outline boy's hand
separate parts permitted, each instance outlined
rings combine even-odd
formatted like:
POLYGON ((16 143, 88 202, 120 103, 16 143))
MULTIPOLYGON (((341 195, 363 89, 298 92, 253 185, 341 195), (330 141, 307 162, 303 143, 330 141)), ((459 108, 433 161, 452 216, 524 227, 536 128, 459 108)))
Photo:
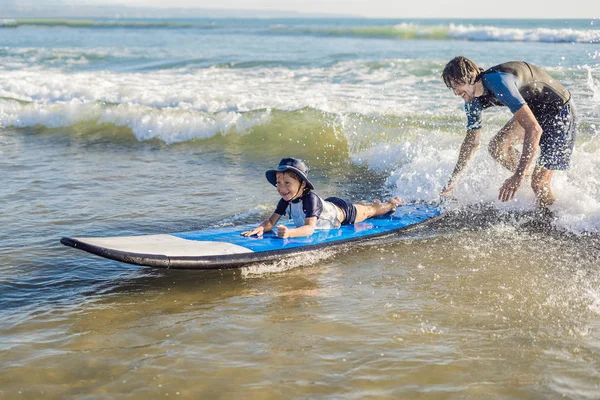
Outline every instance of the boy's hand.
POLYGON ((242 232, 241 235, 244 236, 248 237, 249 236, 262 236, 264 232, 264 228, 263 226, 259 226, 249 231, 242 232))
POLYGON ((278 225, 277 230, 277 236, 280 238, 289 238, 290 236, 290 230, 287 226, 283 225, 278 225))

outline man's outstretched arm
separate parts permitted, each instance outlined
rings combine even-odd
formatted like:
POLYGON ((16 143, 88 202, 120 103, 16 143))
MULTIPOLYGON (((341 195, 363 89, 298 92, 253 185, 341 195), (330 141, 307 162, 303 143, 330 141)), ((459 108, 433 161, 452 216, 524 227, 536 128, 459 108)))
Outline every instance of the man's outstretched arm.
POLYGON ((446 196, 450 194, 456 185, 459 176, 466 166, 476 153, 479 146, 480 130, 473 130, 469 129, 461 145, 457 162, 455 167, 447 184, 441 193, 441 196, 446 196))

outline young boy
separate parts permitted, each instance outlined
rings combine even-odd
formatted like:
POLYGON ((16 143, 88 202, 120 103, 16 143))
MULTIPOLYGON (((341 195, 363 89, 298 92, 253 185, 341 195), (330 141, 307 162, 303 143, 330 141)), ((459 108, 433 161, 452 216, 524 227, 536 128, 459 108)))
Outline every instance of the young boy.
POLYGON ((314 187, 308 179, 307 175, 308 169, 303 161, 295 158, 283 158, 276 169, 266 171, 266 177, 269 182, 276 187, 281 197, 274 213, 257 227, 249 231, 241 232, 242 236, 262 236, 264 232, 270 231, 287 212, 294 221, 297 228, 290 228, 281 224, 277 228, 277 236, 281 238, 308 236, 312 235, 316 229, 336 229, 341 226, 363 221, 368 218, 385 214, 394 211, 396 207, 404 204, 399 197, 393 198, 384 203, 376 202, 370 205, 358 204, 353 204, 348 201, 335 197, 330 197, 324 200, 312 191, 314 187))

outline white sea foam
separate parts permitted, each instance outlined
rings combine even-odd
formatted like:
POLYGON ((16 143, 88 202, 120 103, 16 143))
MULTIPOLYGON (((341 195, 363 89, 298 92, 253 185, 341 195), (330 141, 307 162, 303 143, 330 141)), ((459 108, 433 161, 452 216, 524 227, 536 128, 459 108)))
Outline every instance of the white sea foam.
POLYGON ((241 269, 241 274, 243 278, 251 278, 284 272, 295 268, 313 265, 331 257, 343 250, 325 249, 326 250, 321 250, 302 253, 301 255, 289 256, 278 261, 254 264, 241 269))
POLYGON ((85 121, 96 121, 100 124, 109 123, 130 128, 138 140, 145 140, 158 138, 168 144, 211 137, 217 134, 226 134, 232 130, 239 134, 243 134, 255 126, 269 121, 269 111, 256 115, 231 112, 222 112, 214 114, 176 109, 167 110, 138 105, 121 105, 111 108, 107 108, 97 103, 87 103, 77 99, 66 102, 61 101, 48 104, 39 103, 23 104, 12 101, 0 100, 0 126, 26 127, 40 125, 50 128, 68 127, 85 121))
MULTIPOLYGON (((588 88, 592 93, 592 97, 591 101, 597 110, 600 110, 600 81, 596 80, 593 75, 595 71, 591 66, 586 65, 583 67, 587 72, 587 79, 586 83, 588 88)), ((598 57, 595 53, 594 58, 598 57)))
POLYGON ((563 42, 596 43, 600 42, 600 30, 594 29, 584 30, 570 29, 530 28, 532 29, 516 28, 510 28, 490 26, 481 26, 454 24, 450 24, 449 31, 450 38, 477 41, 512 41, 535 42, 563 42))
POLYGON ((11 126, 19 128, 40 125, 50 128, 67 127, 83 121, 97 119, 102 112, 102 108, 97 104, 91 104, 74 98, 66 101, 43 103, 33 102, 26 104, 8 100, 0 100, 0 126, 6 127, 11 126))
POLYGON ((138 140, 145 140, 158 138, 168 144, 211 137, 217 134, 226 134, 234 129, 239 134, 244 134, 253 126, 266 123, 269 119, 269 112, 263 113, 256 116, 234 112, 220 112, 215 114, 177 109, 173 110, 157 109, 145 106, 122 105, 114 108, 105 109, 98 120, 99 123, 111 123, 121 126, 126 126, 130 128, 138 140))
POLYGON ((0 26, 9 27, 16 27, 17 25, 17 21, 14 19, 1 19, 0 22, 0 26))
POLYGON ((267 118, 270 109, 295 110, 309 107, 338 114, 357 113, 368 115, 396 114, 403 109, 408 111, 425 106, 435 107, 436 99, 425 103, 416 96, 415 82, 420 81, 423 86, 431 85, 431 90, 442 92, 436 77, 420 78, 407 72, 403 61, 391 61, 382 68, 372 69, 368 63, 360 62, 341 63, 329 69, 313 68, 290 70, 285 68, 237 69, 212 68, 189 71, 174 71, 142 73, 88 72, 66 73, 56 69, 37 70, 33 69, 5 71, 0 77, 0 97, 19 100, 30 104, 12 104, 4 99, 1 114, 2 126, 25 126, 39 124, 55 127, 67 125, 88 118, 130 127, 141 141, 155 136, 170 143, 227 132, 235 125, 240 133, 267 118), (263 118, 241 118, 239 114, 265 109, 263 118), (101 111, 95 104, 105 104, 115 107, 105 107, 107 111, 101 111), (192 131, 194 125, 201 128, 192 131))
POLYGON ((590 304, 589 307, 590 310, 599 315, 600 315, 600 291, 596 288, 594 289, 588 289, 588 293, 590 298, 592 299, 590 304))
MULTIPOLYGON (((386 168, 389 162, 400 159, 403 164, 391 173, 389 183, 395 188, 394 192, 406 201, 418 201, 437 202, 441 191, 449 178, 458 156, 458 142, 449 140, 447 135, 432 134, 428 137, 416 142, 408 142, 394 147, 371 149, 372 155, 362 152, 359 158, 363 160, 369 160, 369 166, 375 169, 386 168)), ((569 170, 555 172, 553 182, 553 191, 557 197, 557 201, 552 207, 556 217, 555 226, 574 233, 600 233, 600 179, 589 171, 600 171, 600 148, 584 145, 576 147, 569 170)), ((510 174, 495 162, 486 150, 486 144, 494 132, 488 131, 483 135, 481 148, 461 176, 459 181, 453 192, 458 207, 481 203, 493 203, 498 209, 511 210, 532 210, 535 206, 535 198, 528 179, 524 182, 513 201, 504 204, 497 200, 499 189, 510 174)))
MULTIPOLYGON (((174 118, 189 119, 202 125, 214 123, 215 129, 211 132, 207 127, 199 137, 205 137, 230 128, 235 117, 224 113, 246 113, 251 111, 277 109, 287 111, 310 108, 340 115, 358 114, 364 116, 378 116, 412 114, 421 116, 424 122, 431 116, 445 114, 457 114, 461 108, 456 98, 440 83, 439 72, 443 63, 414 60, 389 60, 376 63, 360 61, 340 62, 329 68, 307 68, 291 69, 280 67, 240 69, 214 68, 158 71, 143 73, 89 72, 70 73, 55 69, 30 69, 5 71, 0 76, 0 97, 33 103, 20 109, 6 106, 3 112, 4 126, 19 119, 25 125, 18 110, 30 116, 36 113, 45 114, 70 113, 77 102, 86 104, 101 103, 123 107, 104 116, 103 122, 139 119, 156 119, 157 115, 150 109, 159 109, 164 115, 172 113, 174 118), (190 113, 223 114, 210 122, 190 113), (123 114, 129 114, 131 118, 124 118, 123 114)), ((190 134, 172 138, 170 132, 153 129, 153 133, 136 134, 140 139, 165 136, 166 141, 190 140, 190 134)), ((597 71, 592 67, 588 67, 589 80, 597 71)), ((176 123, 168 122, 165 127, 173 126, 180 130, 176 123)), ((237 121, 235 125, 239 128, 245 121, 237 121)), ((74 116, 64 116, 67 123, 74 116)), ((575 88, 576 96, 583 89, 575 88)), ((253 125, 249 122, 243 130, 253 125)))

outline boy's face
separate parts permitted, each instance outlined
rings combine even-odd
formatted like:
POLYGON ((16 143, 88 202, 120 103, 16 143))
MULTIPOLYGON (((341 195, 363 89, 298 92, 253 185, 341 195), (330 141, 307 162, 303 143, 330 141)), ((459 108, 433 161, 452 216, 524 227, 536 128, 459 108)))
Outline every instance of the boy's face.
POLYGON ((303 190, 305 186, 305 182, 301 182, 294 176, 288 173, 284 172, 276 172, 276 186, 279 193, 282 198, 286 201, 290 201, 302 195, 303 190))

